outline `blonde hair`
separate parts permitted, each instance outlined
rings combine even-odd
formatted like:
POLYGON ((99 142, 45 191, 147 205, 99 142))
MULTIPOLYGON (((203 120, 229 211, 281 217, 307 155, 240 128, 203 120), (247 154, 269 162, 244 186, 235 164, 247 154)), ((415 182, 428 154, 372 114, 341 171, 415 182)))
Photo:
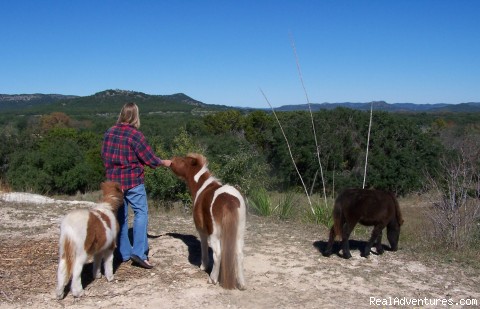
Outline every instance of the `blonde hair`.
POLYGON ((140 126, 139 110, 137 105, 132 102, 128 102, 130 103, 127 103, 123 106, 118 118, 117 123, 127 123, 133 126, 138 129, 140 126))

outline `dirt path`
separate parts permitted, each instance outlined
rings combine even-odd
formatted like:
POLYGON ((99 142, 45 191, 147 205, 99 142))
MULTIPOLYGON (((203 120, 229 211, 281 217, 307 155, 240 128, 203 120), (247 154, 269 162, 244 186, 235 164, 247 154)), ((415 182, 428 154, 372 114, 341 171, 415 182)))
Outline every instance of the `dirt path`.
MULTIPOLYGON (((145 270, 123 263, 116 269, 114 281, 108 284, 104 278, 93 281, 86 270, 83 279, 87 296, 75 301, 70 293, 64 300, 56 301, 54 293, 56 280, 58 229, 60 219, 69 209, 87 206, 54 202, 36 204, 8 202, 0 198, 0 308, 188 308, 329 308, 370 307, 371 296, 381 302, 399 298, 405 301, 416 299, 443 300, 480 299, 480 282, 478 270, 460 268, 452 264, 442 264, 417 261, 403 250, 401 244, 398 252, 386 252, 383 256, 372 255, 367 259, 360 257, 358 248, 363 242, 352 241, 352 259, 345 260, 335 255, 329 258, 324 257, 319 253, 327 238, 327 231, 317 226, 300 226, 294 223, 280 222, 248 215, 245 243, 245 272, 247 283, 247 291, 227 291, 207 283, 207 274, 199 269, 200 259, 200 244, 190 216, 151 212, 150 227, 151 260, 157 265, 153 270, 145 270)), ((452 308, 462 308, 459 304, 452 308)), ((437 308, 442 306, 424 306, 437 308)))

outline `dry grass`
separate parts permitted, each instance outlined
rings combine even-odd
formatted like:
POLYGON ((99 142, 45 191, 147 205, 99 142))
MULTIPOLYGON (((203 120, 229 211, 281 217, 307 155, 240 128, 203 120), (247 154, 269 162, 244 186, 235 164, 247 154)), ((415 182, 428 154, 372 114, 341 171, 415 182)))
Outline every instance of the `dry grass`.
POLYGON ((402 227, 402 231, 400 237, 400 248, 408 251, 409 253, 426 262, 433 260, 443 262, 456 262, 464 264, 480 269, 480 246, 477 244, 471 244, 466 250, 458 250, 446 248, 435 236, 433 232, 433 223, 428 216, 430 201, 426 196, 413 195, 406 197, 399 199, 405 223, 402 227))
POLYGON ((45 293, 52 290, 52 286, 48 283, 55 282, 57 255, 57 241, 53 239, 34 241, 27 241, 24 245, 7 240, 0 241, 0 259, 2 262, 0 268, 0 289, 1 295, 0 299, 4 299, 10 301, 16 301, 28 298, 30 293, 45 293), (35 268, 34 272, 30 271, 35 268))
POLYGON ((0 179, 0 192, 11 192, 12 190, 10 186, 2 179, 0 179))

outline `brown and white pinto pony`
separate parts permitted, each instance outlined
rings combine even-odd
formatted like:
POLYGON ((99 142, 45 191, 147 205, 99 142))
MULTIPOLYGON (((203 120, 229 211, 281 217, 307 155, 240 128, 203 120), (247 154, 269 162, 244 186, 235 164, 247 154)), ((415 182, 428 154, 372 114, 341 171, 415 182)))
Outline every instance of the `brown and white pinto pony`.
POLYGON ((175 174, 186 182, 191 194, 193 202, 193 214, 195 226, 200 235, 202 260, 200 268, 205 271, 209 263, 208 246, 212 247, 214 263, 208 282, 215 284, 219 282, 224 289, 245 289, 245 282, 243 270, 243 256, 244 236, 246 217, 246 208, 244 200, 240 192, 232 186, 222 184, 208 170, 206 158, 199 154, 189 154, 185 157, 173 157, 170 168, 175 174))
POLYGON ((104 264, 105 277, 108 281, 112 281, 114 277, 113 272, 113 253, 116 246, 116 238, 119 228, 116 218, 116 213, 118 209, 123 203, 123 193, 120 184, 114 182, 108 181, 101 184, 101 188, 103 192, 103 196, 100 202, 92 209, 81 209, 75 210, 67 214, 63 219, 61 223, 59 246, 59 263, 58 267, 56 295, 58 299, 64 298, 64 290, 71 277, 71 291, 74 297, 81 297, 84 293, 81 281, 81 275, 83 267, 89 258, 93 257, 93 274, 94 278, 101 278, 100 264, 103 258, 104 264))

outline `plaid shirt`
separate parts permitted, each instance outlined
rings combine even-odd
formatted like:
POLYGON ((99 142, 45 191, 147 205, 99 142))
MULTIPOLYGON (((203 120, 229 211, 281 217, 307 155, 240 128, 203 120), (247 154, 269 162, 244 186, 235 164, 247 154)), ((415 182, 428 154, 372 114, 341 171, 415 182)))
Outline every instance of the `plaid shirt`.
POLYGON ((129 189, 144 183, 144 165, 154 168, 162 164, 162 160, 155 155, 142 133, 131 125, 119 123, 112 127, 105 132, 102 147, 102 157, 104 165, 106 169, 106 176, 108 180, 119 182, 124 190, 129 189))

